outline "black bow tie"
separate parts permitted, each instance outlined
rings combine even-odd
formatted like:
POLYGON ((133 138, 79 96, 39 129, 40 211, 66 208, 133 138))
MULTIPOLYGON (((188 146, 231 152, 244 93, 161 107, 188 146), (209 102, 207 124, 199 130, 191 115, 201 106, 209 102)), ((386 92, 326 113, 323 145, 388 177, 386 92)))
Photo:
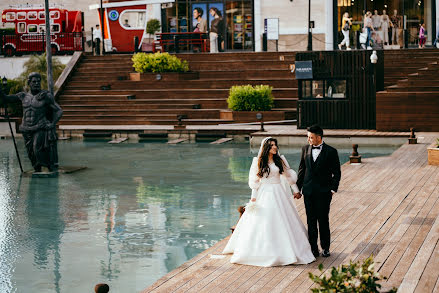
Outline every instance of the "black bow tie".
POLYGON ((312 149, 317 149, 321 150, 321 146, 312 146, 312 149))

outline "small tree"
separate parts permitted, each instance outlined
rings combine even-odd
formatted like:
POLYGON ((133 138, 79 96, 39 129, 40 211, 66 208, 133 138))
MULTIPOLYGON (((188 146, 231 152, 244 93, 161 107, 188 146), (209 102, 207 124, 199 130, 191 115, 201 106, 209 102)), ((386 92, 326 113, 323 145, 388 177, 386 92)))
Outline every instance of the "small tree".
POLYGON ((153 35, 157 32, 160 31, 161 25, 159 20, 155 19, 151 19, 147 22, 146 31, 149 35, 149 43, 151 43, 151 35, 153 35))

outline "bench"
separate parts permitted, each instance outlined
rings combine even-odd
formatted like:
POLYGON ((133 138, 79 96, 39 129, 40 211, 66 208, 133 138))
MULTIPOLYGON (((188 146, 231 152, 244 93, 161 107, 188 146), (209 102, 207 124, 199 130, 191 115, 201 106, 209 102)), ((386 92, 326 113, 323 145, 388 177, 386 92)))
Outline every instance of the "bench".
POLYGON ((187 32, 183 33, 160 33, 156 34, 156 39, 153 45, 153 52, 159 52, 157 51, 166 52, 172 48, 175 53, 179 53, 180 47, 184 46, 190 48, 199 47, 201 52, 209 52, 209 39, 207 33, 195 32, 187 32))

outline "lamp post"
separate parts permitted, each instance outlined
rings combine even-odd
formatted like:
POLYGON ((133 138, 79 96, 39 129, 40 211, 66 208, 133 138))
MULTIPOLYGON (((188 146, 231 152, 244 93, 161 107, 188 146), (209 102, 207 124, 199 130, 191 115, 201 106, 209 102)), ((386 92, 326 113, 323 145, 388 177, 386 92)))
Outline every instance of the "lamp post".
POLYGON ((307 51, 312 51, 312 40, 311 23, 311 0, 307 1, 309 2, 308 13, 308 40, 307 51))
POLYGON ((50 25, 49 4, 49 0, 45 0, 45 24, 46 28, 45 31, 46 37, 45 35, 46 41, 46 51, 47 73, 47 80, 48 90, 52 95, 54 86, 52 70, 52 55, 51 40, 50 25))
POLYGON ((378 60, 377 51, 375 50, 374 49, 370 57, 371 67, 372 72, 373 86, 374 86, 373 91, 376 92, 376 73, 375 75, 376 68, 376 64, 378 60))
MULTIPOLYGON (((10 121, 7 108, 7 104, 5 104, 5 115, 4 115, 8 123, 13 141, 14 146, 16 154, 19 164, 21 172, 22 173, 24 172, 23 169, 21 161, 17 147, 15 138, 10 121)), ((1 84, 0 91, 2 91, 5 96, 6 94, 7 90, 7 81, 8 81, 6 77, 3 77, 1 81, 1 84), (3 91, 4 89, 4 93, 3 91)))

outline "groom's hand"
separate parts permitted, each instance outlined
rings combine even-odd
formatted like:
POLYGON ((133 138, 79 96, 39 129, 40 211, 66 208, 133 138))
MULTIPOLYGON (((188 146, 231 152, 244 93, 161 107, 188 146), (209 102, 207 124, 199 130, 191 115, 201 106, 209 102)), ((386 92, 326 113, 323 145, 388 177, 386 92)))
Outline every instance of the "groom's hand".
POLYGON ((293 195, 295 199, 300 199, 302 195, 299 191, 298 193, 294 193, 293 195))
POLYGON ((256 201, 256 198, 252 198, 251 201, 254 202, 256 201))

